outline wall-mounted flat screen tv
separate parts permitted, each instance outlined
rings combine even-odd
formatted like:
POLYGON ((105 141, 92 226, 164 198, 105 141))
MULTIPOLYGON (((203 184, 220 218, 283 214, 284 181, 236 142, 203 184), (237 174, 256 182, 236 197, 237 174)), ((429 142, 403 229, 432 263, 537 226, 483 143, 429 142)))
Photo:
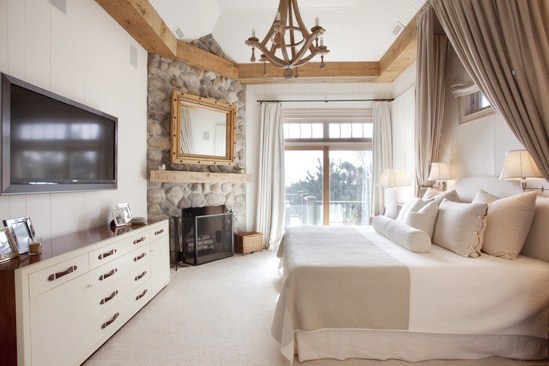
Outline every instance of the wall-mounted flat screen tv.
POLYGON ((5 74, 1 74, 0 94, 1 140, 1 194, 20 194, 117 189, 117 118, 5 74))

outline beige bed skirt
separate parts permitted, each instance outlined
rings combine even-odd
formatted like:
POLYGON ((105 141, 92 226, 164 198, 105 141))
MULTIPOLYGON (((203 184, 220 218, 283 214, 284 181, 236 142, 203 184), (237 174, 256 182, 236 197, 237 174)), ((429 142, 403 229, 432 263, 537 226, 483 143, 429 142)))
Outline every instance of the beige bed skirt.
POLYGON ((435 359, 480 359, 495 356, 523 360, 540 360, 548 357, 548 346, 547 339, 528 336, 498 335, 465 335, 420 333, 405 331, 370 330, 348 329, 326 329, 310 332, 296 331, 295 335, 297 344, 296 351, 300 362, 310 360, 326 358, 341 360, 351 358, 374 359, 378 360, 397 359, 413 362, 435 359))

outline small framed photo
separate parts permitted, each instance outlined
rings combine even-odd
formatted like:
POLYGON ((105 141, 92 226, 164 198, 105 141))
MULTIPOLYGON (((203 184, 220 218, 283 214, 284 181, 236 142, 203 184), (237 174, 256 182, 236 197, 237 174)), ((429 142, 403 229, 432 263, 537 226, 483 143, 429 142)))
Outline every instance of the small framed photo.
POLYGON ((125 213, 124 209, 120 208, 117 208, 113 210, 113 219, 116 227, 126 226, 129 222, 126 219, 125 213))
POLYGON ((133 216, 132 214, 128 203, 120 203, 122 204, 117 204, 117 208, 120 209, 122 209, 124 211, 124 215, 127 223, 129 224, 133 218, 133 216))
POLYGON ((19 218, 3 220, 4 225, 8 228, 11 235, 16 244, 17 248, 19 254, 23 254, 29 252, 28 244, 35 238, 35 233, 30 217, 23 217, 19 218))
POLYGON ((18 252, 17 247, 7 227, 3 227, 5 228, 0 228, 0 262, 3 262, 18 256, 18 252))

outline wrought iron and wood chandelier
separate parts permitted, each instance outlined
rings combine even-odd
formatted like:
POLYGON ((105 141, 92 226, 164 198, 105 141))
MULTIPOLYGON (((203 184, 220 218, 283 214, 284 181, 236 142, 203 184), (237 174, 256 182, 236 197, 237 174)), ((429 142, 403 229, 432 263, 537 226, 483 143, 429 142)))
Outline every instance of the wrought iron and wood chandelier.
POLYGON ((315 21, 315 26, 311 28, 310 32, 305 26, 301 17, 297 4, 297 0, 280 0, 277 14, 271 27, 264 39, 260 43, 255 34, 255 29, 252 29, 252 36, 245 41, 245 44, 252 47, 251 63, 256 61, 255 52, 256 47, 261 53, 259 61, 264 63, 264 74, 266 74, 266 61, 284 69, 284 77, 288 79, 294 77, 298 77, 297 68, 305 64, 317 55, 321 54, 321 63, 320 68, 324 70, 324 57, 329 51, 323 42, 322 34, 326 31, 319 24, 318 16, 315 21))

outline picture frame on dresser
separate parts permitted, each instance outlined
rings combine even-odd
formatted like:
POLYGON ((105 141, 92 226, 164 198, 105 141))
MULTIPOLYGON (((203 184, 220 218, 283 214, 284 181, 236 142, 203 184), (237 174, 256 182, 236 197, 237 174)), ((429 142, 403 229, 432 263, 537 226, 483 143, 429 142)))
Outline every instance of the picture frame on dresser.
POLYGON ((129 223, 126 217, 124 209, 120 208, 115 208, 117 209, 113 209, 113 219, 116 227, 120 227, 128 225, 129 223))
POLYGON ((18 256, 18 252, 17 247, 7 227, 3 227, 5 228, 0 228, 0 263, 6 261, 18 256))
POLYGON ((126 223, 130 223, 133 218, 130 207, 128 203, 119 203, 121 204, 117 204, 117 208, 123 210, 126 223))
POLYGON ((33 240, 36 234, 30 217, 22 217, 18 218, 10 219, 3 220, 4 227, 7 227, 16 245, 19 254, 24 254, 28 252, 29 248, 28 244, 33 240))

